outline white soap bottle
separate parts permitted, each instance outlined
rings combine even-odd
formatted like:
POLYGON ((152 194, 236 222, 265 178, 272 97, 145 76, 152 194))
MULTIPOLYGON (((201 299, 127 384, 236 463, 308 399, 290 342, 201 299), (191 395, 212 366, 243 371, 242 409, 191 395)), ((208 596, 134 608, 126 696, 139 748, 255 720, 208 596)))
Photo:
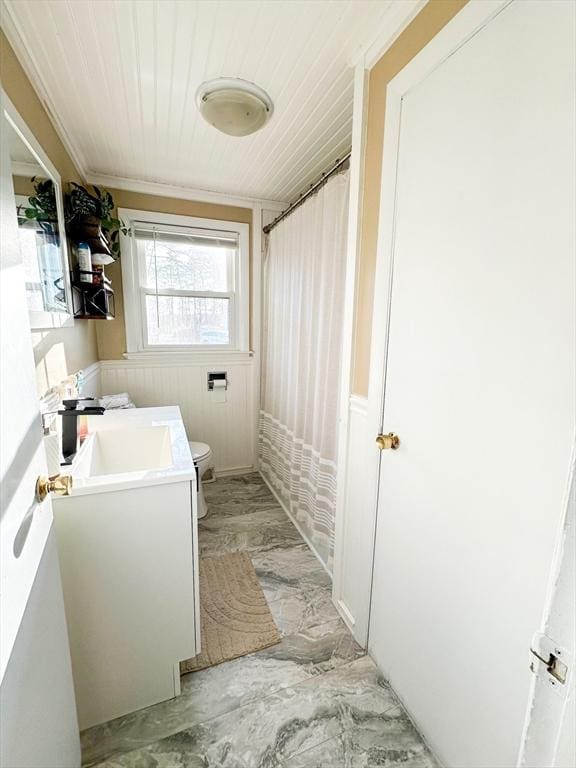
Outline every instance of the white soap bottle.
POLYGON ((90 283, 92 282, 92 264, 90 247, 86 242, 80 242, 77 247, 77 256, 80 273, 80 281, 90 283))

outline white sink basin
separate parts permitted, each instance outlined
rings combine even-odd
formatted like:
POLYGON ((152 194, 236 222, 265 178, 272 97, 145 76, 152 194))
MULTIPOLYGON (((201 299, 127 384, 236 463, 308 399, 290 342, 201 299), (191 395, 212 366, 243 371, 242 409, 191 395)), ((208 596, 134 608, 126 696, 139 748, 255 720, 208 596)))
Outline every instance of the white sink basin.
POLYGON ((135 409, 89 417, 89 433, 74 460, 70 472, 73 478, 73 496, 188 480, 195 484, 195 471, 179 409, 174 407, 135 409))
POLYGON ((113 474, 168 469, 172 464, 170 431, 167 425, 135 428, 113 429, 94 433, 85 456, 81 456, 78 465, 78 473, 92 477, 113 474), (83 469, 87 470, 84 474, 83 469))

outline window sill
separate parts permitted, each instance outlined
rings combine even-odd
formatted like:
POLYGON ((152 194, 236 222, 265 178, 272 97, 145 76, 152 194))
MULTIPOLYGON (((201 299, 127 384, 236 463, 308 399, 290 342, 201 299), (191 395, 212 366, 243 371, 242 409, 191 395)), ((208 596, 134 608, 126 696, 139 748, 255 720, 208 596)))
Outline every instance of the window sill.
MULTIPOLYGON (((131 363, 145 365, 197 365, 206 364, 211 365, 222 362, 251 362, 254 358, 254 353, 250 351, 226 350, 210 349, 212 350, 192 351, 187 350, 173 351, 148 351, 124 353, 123 360, 131 363)), ((113 364, 119 361, 105 361, 113 364)))

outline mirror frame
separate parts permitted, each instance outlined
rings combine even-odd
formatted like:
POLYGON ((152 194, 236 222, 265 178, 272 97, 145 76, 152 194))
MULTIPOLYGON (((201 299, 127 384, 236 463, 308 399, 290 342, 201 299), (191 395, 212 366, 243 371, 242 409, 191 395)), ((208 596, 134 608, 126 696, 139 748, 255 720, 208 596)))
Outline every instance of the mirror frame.
POLYGON ((29 310, 30 325, 32 330, 43 330, 74 326, 72 299, 72 290, 70 280, 70 268, 65 224, 61 176, 38 141, 3 90, 2 94, 3 112, 2 117, 16 133, 46 172, 53 182, 55 191, 62 266, 67 312, 60 312, 29 310))

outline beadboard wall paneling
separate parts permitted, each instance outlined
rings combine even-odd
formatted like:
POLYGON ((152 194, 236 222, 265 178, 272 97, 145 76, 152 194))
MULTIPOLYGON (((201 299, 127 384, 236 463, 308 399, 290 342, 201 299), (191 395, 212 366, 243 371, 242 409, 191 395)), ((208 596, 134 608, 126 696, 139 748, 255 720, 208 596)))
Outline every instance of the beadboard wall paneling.
POLYGON ((211 364, 173 361, 164 363, 121 361, 102 361, 101 366, 101 386, 103 394, 128 392, 138 407, 176 405, 180 407, 188 435, 191 440, 208 443, 213 451, 216 471, 222 473, 247 471, 256 467, 255 369, 253 359, 245 361, 224 361, 211 364), (207 374, 211 371, 227 371, 229 384, 226 394, 226 402, 218 402, 219 394, 207 391, 207 374))
POLYGON ((101 366, 99 362, 96 362, 82 369, 83 381, 81 391, 81 396, 99 398, 101 395, 101 366))
POLYGON ((338 492, 343 494, 341 518, 337 523, 334 565, 333 598, 336 606, 358 643, 365 647, 367 643, 370 608, 373 555, 373 542, 376 519, 376 506, 379 454, 374 442, 374 429, 370 427, 368 416, 368 400, 352 394, 349 403, 345 482, 338 492))
POLYGON ((412 15, 420 0, 315 0, 304 5, 293 0, 245 0, 201 2, 123 0, 119 2, 44 0, 5 0, 0 5, 3 27, 53 116, 82 175, 95 182, 116 188, 131 179, 260 199, 290 201, 351 145, 354 62, 374 41, 396 33, 412 15), (238 77, 257 83, 269 93, 275 105, 269 125, 253 135, 240 139, 223 134, 204 122, 195 105, 196 90, 203 81, 221 76, 238 77), (102 104, 102 93, 106 93, 106 109, 102 104))

